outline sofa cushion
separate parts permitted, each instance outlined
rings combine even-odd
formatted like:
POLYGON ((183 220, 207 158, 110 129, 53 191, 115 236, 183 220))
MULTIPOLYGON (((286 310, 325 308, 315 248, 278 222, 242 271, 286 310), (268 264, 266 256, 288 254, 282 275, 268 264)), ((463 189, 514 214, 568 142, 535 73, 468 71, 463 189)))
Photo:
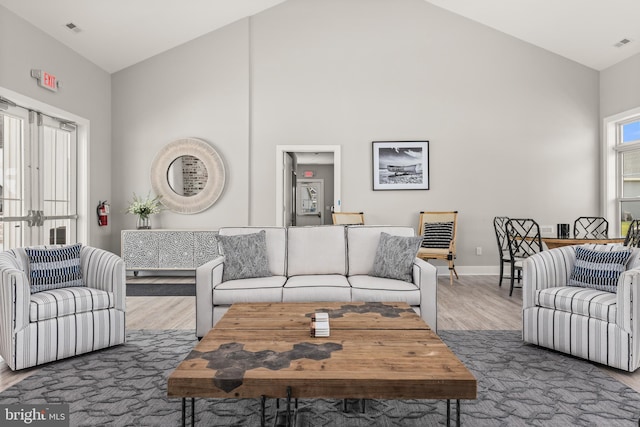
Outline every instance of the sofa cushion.
POLYGON ((357 275, 355 276, 349 276, 348 280, 351 286, 352 301, 377 302, 405 302, 412 306, 420 305, 420 292, 418 287, 412 283, 398 280, 368 276, 369 275, 357 275))
POLYGON ((269 270, 273 276, 284 276, 286 273, 286 229, 282 227, 226 227, 219 230, 219 236, 226 236, 250 234, 264 230, 266 234, 266 238, 267 256, 269 264, 269 270))
POLYGON ((308 227, 289 227, 287 236, 288 276, 293 276, 313 274, 333 274, 346 275, 346 239, 344 226, 312 226, 308 227))
POLYGON ((271 277, 254 278, 238 280, 234 280, 223 282, 215 286, 213 290, 213 305, 230 305, 235 303, 258 302, 281 302, 282 298, 282 288, 286 280, 285 276, 269 276, 271 277))
POLYGON ((377 247, 372 270, 369 275, 377 277, 387 278, 412 282, 412 266, 422 240, 421 236, 414 237, 394 236, 382 231, 377 247))
POLYGON ((372 269, 381 231, 392 235, 411 237, 416 235, 414 229, 410 227, 394 226, 350 226, 346 228, 347 236, 348 260, 348 276, 363 275, 368 275, 372 269))
POLYGON ((75 314, 92 311, 106 309, 114 307, 114 296, 112 292, 108 292, 97 289, 85 287, 68 287, 46 291, 42 291, 31 295, 30 306, 30 321, 35 322, 75 314))
POLYGON ((617 313, 616 294, 609 292, 580 287, 564 286, 537 290, 535 296, 535 303, 537 306, 565 312, 601 320, 610 323, 615 323, 617 313))
POLYGON ((223 281, 271 276, 268 263, 268 259, 266 243, 266 232, 262 230, 256 233, 232 236, 220 235, 218 237, 224 257, 223 281))
POLYGON ((576 286, 590 288, 615 293, 617 288, 617 283, 621 273, 626 270, 626 265, 631 254, 629 249, 625 249, 607 252, 589 249, 578 246, 576 249, 576 259, 568 284, 570 286, 576 286))
POLYGON ((289 277, 283 289, 283 302, 312 302, 335 301, 351 301, 351 288, 345 275, 304 275, 289 277))
POLYGON ((33 247, 24 249, 29 260, 28 275, 32 294, 33 293, 61 288, 85 286, 82 279, 82 273, 80 265, 80 253, 82 246, 81 244, 75 244, 63 247, 47 248, 33 247))

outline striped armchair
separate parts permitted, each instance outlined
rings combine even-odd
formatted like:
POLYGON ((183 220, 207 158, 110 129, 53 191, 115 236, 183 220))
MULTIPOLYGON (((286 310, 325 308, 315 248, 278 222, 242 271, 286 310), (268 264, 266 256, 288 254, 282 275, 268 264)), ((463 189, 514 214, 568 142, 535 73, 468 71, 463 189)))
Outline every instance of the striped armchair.
POLYGON ((24 247, 0 253, 0 354, 11 370, 18 370, 123 343, 125 339, 125 267, 121 258, 107 251, 83 245, 80 251, 80 265, 84 286, 55 289, 32 294, 28 277, 29 259, 24 247))
MULTIPOLYGON (((567 286, 576 260, 576 245, 541 252, 528 258, 523 265, 523 341, 552 349, 633 373, 640 365, 640 340, 637 336, 640 332, 640 249, 634 249, 628 262, 627 269, 619 276, 616 293, 607 292, 588 288, 567 286)), ((621 250, 619 245, 583 245, 588 249, 603 251, 621 250)))

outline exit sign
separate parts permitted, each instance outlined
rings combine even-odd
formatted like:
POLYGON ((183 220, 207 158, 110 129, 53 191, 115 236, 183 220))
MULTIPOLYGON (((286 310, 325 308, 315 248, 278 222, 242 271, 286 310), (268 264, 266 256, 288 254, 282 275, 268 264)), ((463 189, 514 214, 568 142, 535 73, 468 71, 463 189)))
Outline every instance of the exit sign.
POLYGON ((61 86, 55 75, 41 70, 31 69, 31 76, 37 79, 38 85, 54 92, 57 92, 59 86, 61 86))

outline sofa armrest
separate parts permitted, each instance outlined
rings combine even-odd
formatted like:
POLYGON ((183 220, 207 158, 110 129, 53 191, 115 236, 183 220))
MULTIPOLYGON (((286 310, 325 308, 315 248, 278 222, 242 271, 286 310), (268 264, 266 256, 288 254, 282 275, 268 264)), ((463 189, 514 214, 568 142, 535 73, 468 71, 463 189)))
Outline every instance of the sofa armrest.
POLYGON ((26 273, 21 269, 18 260, 8 252, 4 252, 0 254, 0 336, 2 351, 9 350, 11 346, 11 340, 15 332, 20 330, 28 326, 29 322, 30 285, 26 273))
POLYGON ((201 338, 207 331, 213 327, 213 288, 222 282, 223 264, 224 256, 217 256, 217 257, 202 265, 196 269, 196 335, 201 338))
POLYGON ((87 287, 114 293, 114 307, 119 310, 125 311, 126 291, 126 275, 124 262, 121 257, 105 250, 83 245, 80 256, 81 269, 84 281, 87 287))
POLYGON ((437 332, 437 270, 435 266, 419 258, 415 258, 413 265, 413 283, 420 288, 420 314, 422 319, 431 327, 434 332, 437 332))
POLYGON ((534 306, 535 295, 536 291, 548 288, 566 286, 575 262, 575 248, 568 246, 543 251, 527 258, 523 263, 523 309, 534 306))
POLYGON ((640 268, 634 268, 626 271, 622 273, 618 281, 617 292, 617 313, 616 322, 618 326, 627 332, 635 336, 636 332, 640 331, 640 316, 637 314, 640 313, 640 268))

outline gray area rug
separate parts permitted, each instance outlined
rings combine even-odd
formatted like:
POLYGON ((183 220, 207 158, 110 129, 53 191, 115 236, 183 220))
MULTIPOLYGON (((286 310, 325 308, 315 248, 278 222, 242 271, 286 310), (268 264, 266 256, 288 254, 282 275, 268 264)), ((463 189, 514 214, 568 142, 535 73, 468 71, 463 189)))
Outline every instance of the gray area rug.
POLYGON ((126 295, 129 296, 195 296, 195 283, 172 283, 154 284, 132 283, 127 283, 126 290, 126 295))
MULTIPOLYGON (((640 415, 640 395, 585 361, 522 343, 519 331, 443 331, 439 334, 478 379, 478 400, 462 402, 462 424, 469 426, 637 426, 640 415)), ((129 331, 127 344, 46 365, 40 371, 0 394, 0 403, 69 403, 72 426, 180 426, 181 399, 166 399, 166 378, 196 343, 193 331, 129 331)), ((350 402, 349 412, 342 412, 341 400, 300 400, 296 426, 433 426, 445 424, 446 405, 445 401, 417 400, 395 401, 368 400, 365 414, 360 413, 356 401, 350 402)), ((197 426, 259 426, 259 402, 254 400, 197 399, 197 426)), ((267 425, 274 425, 275 400, 269 400, 267 404, 267 425)))

